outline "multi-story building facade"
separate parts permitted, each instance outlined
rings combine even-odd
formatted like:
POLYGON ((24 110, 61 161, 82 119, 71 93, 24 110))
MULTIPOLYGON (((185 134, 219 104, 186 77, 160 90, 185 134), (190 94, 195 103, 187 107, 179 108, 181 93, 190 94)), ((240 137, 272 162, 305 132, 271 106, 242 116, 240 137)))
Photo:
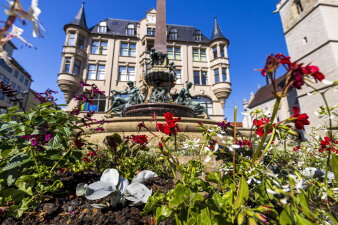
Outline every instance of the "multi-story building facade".
MULTIPOLYGON (((277 6, 282 21, 287 48, 292 61, 297 61, 305 65, 310 64, 318 66, 328 81, 334 81, 338 79, 338 0, 280 0, 277 6)), ((319 118, 315 113, 325 104, 320 94, 311 94, 312 89, 304 85, 300 90, 290 90, 287 98, 284 98, 280 109, 280 119, 283 120, 293 114, 292 110, 292 106, 296 106, 300 107, 302 113, 307 113, 312 126, 328 124, 328 117, 319 118)), ((252 119, 248 113, 256 108, 256 107, 272 111, 274 102, 271 92, 271 85, 268 84, 258 90, 255 95, 252 95, 249 101, 244 103, 244 107, 247 112, 243 121, 243 126, 250 127, 252 124, 252 119)), ((331 107, 338 105, 338 95, 337 90, 332 89, 325 94, 329 105, 331 107)), ((313 86, 323 92, 333 85, 328 82, 313 84, 313 86)), ((334 129, 337 129, 337 120, 334 120, 334 129)), ((310 126, 305 126, 308 131, 310 126)))
MULTIPOLYGON (((84 81, 90 84, 95 83, 105 94, 94 99, 95 104, 82 106, 83 111, 96 110, 101 117, 109 107, 112 102, 108 100, 111 95, 111 90, 125 91, 127 87, 127 81, 134 81, 136 86, 140 87, 142 92, 146 94, 146 88, 141 79, 144 74, 148 72, 147 60, 149 56, 146 52, 154 46, 156 21, 156 10, 152 9, 146 12, 146 18, 137 21, 114 19, 103 20, 91 28, 87 26, 83 4, 74 20, 65 26, 66 38, 62 54, 62 60, 58 82, 68 104, 67 110, 71 110, 76 104, 73 96, 82 92, 79 81, 84 81)), ((229 62, 227 50, 229 42, 223 35, 215 18, 214 30, 210 40, 193 26, 167 25, 167 53, 169 60, 175 62, 177 78, 176 86, 172 90, 172 94, 179 93, 186 81, 190 81, 194 84, 190 91, 193 96, 199 96, 198 100, 205 106, 211 118, 222 121, 224 117, 223 109, 225 101, 231 92, 231 86, 229 72, 229 62)))
MULTIPOLYGON (((292 61, 298 61, 306 65, 310 64, 318 66, 328 81, 333 81, 338 80, 338 0, 280 0, 277 6, 283 24, 284 34, 289 54, 291 57, 292 61)), ((320 107, 325 106, 323 99, 320 95, 311 95, 307 94, 313 89, 305 87, 297 91, 297 102, 299 102, 300 108, 302 113, 306 113, 310 116, 311 125, 317 126, 318 125, 327 124, 327 117, 319 118, 314 114, 320 107)), ((333 90, 326 92, 328 103, 331 107, 338 104, 338 93, 333 90)), ((318 83, 313 86, 322 91, 333 85, 326 83, 318 83)), ((338 128, 337 120, 334 120, 334 128, 338 128)))
MULTIPOLYGON (((7 42, 2 48, 7 52, 7 56, 10 58, 11 66, 7 65, 3 59, 0 59, 0 79, 7 85, 11 85, 12 89, 16 90, 19 98, 23 99, 23 107, 27 106, 27 94, 30 89, 31 83, 32 81, 31 76, 13 57, 13 52, 17 49, 15 45, 11 42, 7 42)), ((0 90, 0 106, 6 106, 11 107, 16 103, 11 102, 11 98, 6 97, 0 90)), ((0 109, 1 111, 0 113, 6 113, 6 109, 0 109)))

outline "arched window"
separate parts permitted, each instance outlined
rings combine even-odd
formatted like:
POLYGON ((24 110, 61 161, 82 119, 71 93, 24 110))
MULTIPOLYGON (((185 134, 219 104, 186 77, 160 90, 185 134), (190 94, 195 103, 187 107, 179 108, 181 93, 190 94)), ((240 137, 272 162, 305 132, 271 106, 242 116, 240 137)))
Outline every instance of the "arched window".
POLYGON ((106 33, 107 31, 107 23, 104 21, 103 21, 101 22, 100 23, 98 28, 98 32, 101 33, 106 33))
POLYGON ((194 35, 194 37, 195 41, 201 42, 200 41, 202 40, 202 35, 200 31, 196 31, 194 35))
POLYGON ((103 94, 97 94, 90 100, 94 103, 91 103, 93 104, 87 103, 82 104, 81 109, 83 111, 87 111, 104 112, 105 110, 106 100, 106 96, 103 94))
POLYGON ((178 39, 177 38, 177 29, 176 28, 172 28, 169 34, 169 39, 174 40, 178 39))
POLYGON ((128 24, 126 32, 127 32, 127 35, 135 35, 135 28, 134 24, 128 24))
POLYGON ((200 96, 198 100, 201 104, 202 105, 204 106, 206 110, 208 115, 213 115, 213 104, 211 99, 207 97, 203 96, 200 96))

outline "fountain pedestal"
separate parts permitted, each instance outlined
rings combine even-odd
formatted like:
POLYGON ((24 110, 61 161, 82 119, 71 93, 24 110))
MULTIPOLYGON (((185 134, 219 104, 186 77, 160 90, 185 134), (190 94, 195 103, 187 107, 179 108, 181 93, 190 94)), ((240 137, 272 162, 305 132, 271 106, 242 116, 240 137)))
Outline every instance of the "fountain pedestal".
POLYGON ((194 117, 194 110, 186 106, 182 105, 167 103, 142 103, 144 104, 131 105, 125 108, 124 112, 123 113, 123 117, 132 117, 149 116, 153 116, 155 112, 156 116, 163 116, 163 114, 169 112, 175 115, 175 117, 194 117))

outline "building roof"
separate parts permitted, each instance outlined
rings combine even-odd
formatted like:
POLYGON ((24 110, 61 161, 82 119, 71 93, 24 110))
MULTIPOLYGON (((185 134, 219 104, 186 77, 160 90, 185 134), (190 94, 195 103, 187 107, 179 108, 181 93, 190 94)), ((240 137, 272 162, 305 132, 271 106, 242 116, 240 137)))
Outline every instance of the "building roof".
MULTIPOLYGON (((258 106, 275 98, 275 96, 273 92, 273 85, 271 84, 261 87, 255 94, 254 97, 249 103, 248 108, 252 109, 253 108, 258 106)), ((277 91, 282 91, 283 88, 285 84, 286 78, 285 76, 280 76, 276 81, 277 87, 277 91)), ((291 90, 292 88, 288 89, 291 90)))
POLYGON ((98 24, 90 28, 89 30, 91 33, 95 33, 99 34, 98 29, 99 26, 101 22, 106 22, 107 26, 107 31, 105 34, 111 35, 122 36, 136 37, 137 31, 137 27, 138 21, 129 20, 125 20, 115 19, 108 18, 108 19, 102 21, 98 24), (129 24, 133 24, 135 29, 134 35, 127 35, 126 29, 129 24))
POLYGON ((211 39, 211 41, 218 39, 226 39, 223 34, 218 24, 216 16, 215 17, 214 27, 211 39))
MULTIPOLYGON (((94 33, 99 34, 98 29, 99 26, 101 22, 106 22, 107 24, 107 31, 105 34, 111 35, 122 36, 136 37, 137 33, 137 26, 139 22, 140 21, 116 19, 110 18, 109 18, 107 19, 102 21, 98 24, 94 26, 89 29, 90 32, 96 34, 94 33), (126 31, 126 29, 129 24, 133 24, 135 29, 135 31, 134 35, 128 35, 126 31)), ((167 24, 168 36, 168 40, 176 41, 193 42, 205 43, 209 43, 209 39, 204 35, 201 32, 201 41, 196 41, 195 38, 195 34, 196 34, 201 31, 192 26, 175 25, 171 24, 167 24), (169 34, 172 29, 176 29, 177 31, 177 39, 170 39, 169 34)))
POLYGON ((81 7, 76 16, 69 24, 76 25, 81 27, 85 29, 88 29, 86 21, 85 13, 84 8, 84 2, 83 2, 81 7))

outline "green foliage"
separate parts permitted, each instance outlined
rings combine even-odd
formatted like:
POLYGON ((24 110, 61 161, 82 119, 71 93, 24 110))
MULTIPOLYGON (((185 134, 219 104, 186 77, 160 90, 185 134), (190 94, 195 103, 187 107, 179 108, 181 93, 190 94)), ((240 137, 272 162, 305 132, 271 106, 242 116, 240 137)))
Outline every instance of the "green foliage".
POLYGON ((0 134, 3 138, 0 139, 0 153, 1 157, 0 170, 0 204, 4 206, 10 205, 7 215, 11 215, 16 217, 20 217, 24 211, 39 203, 43 194, 56 191, 62 187, 62 183, 59 178, 58 170, 62 168, 72 167, 82 159, 82 152, 76 147, 75 142, 84 142, 80 135, 79 119, 60 109, 51 103, 45 103, 37 106, 31 111, 26 113, 17 111, 17 107, 10 108, 8 114, 0 115, 0 134))

